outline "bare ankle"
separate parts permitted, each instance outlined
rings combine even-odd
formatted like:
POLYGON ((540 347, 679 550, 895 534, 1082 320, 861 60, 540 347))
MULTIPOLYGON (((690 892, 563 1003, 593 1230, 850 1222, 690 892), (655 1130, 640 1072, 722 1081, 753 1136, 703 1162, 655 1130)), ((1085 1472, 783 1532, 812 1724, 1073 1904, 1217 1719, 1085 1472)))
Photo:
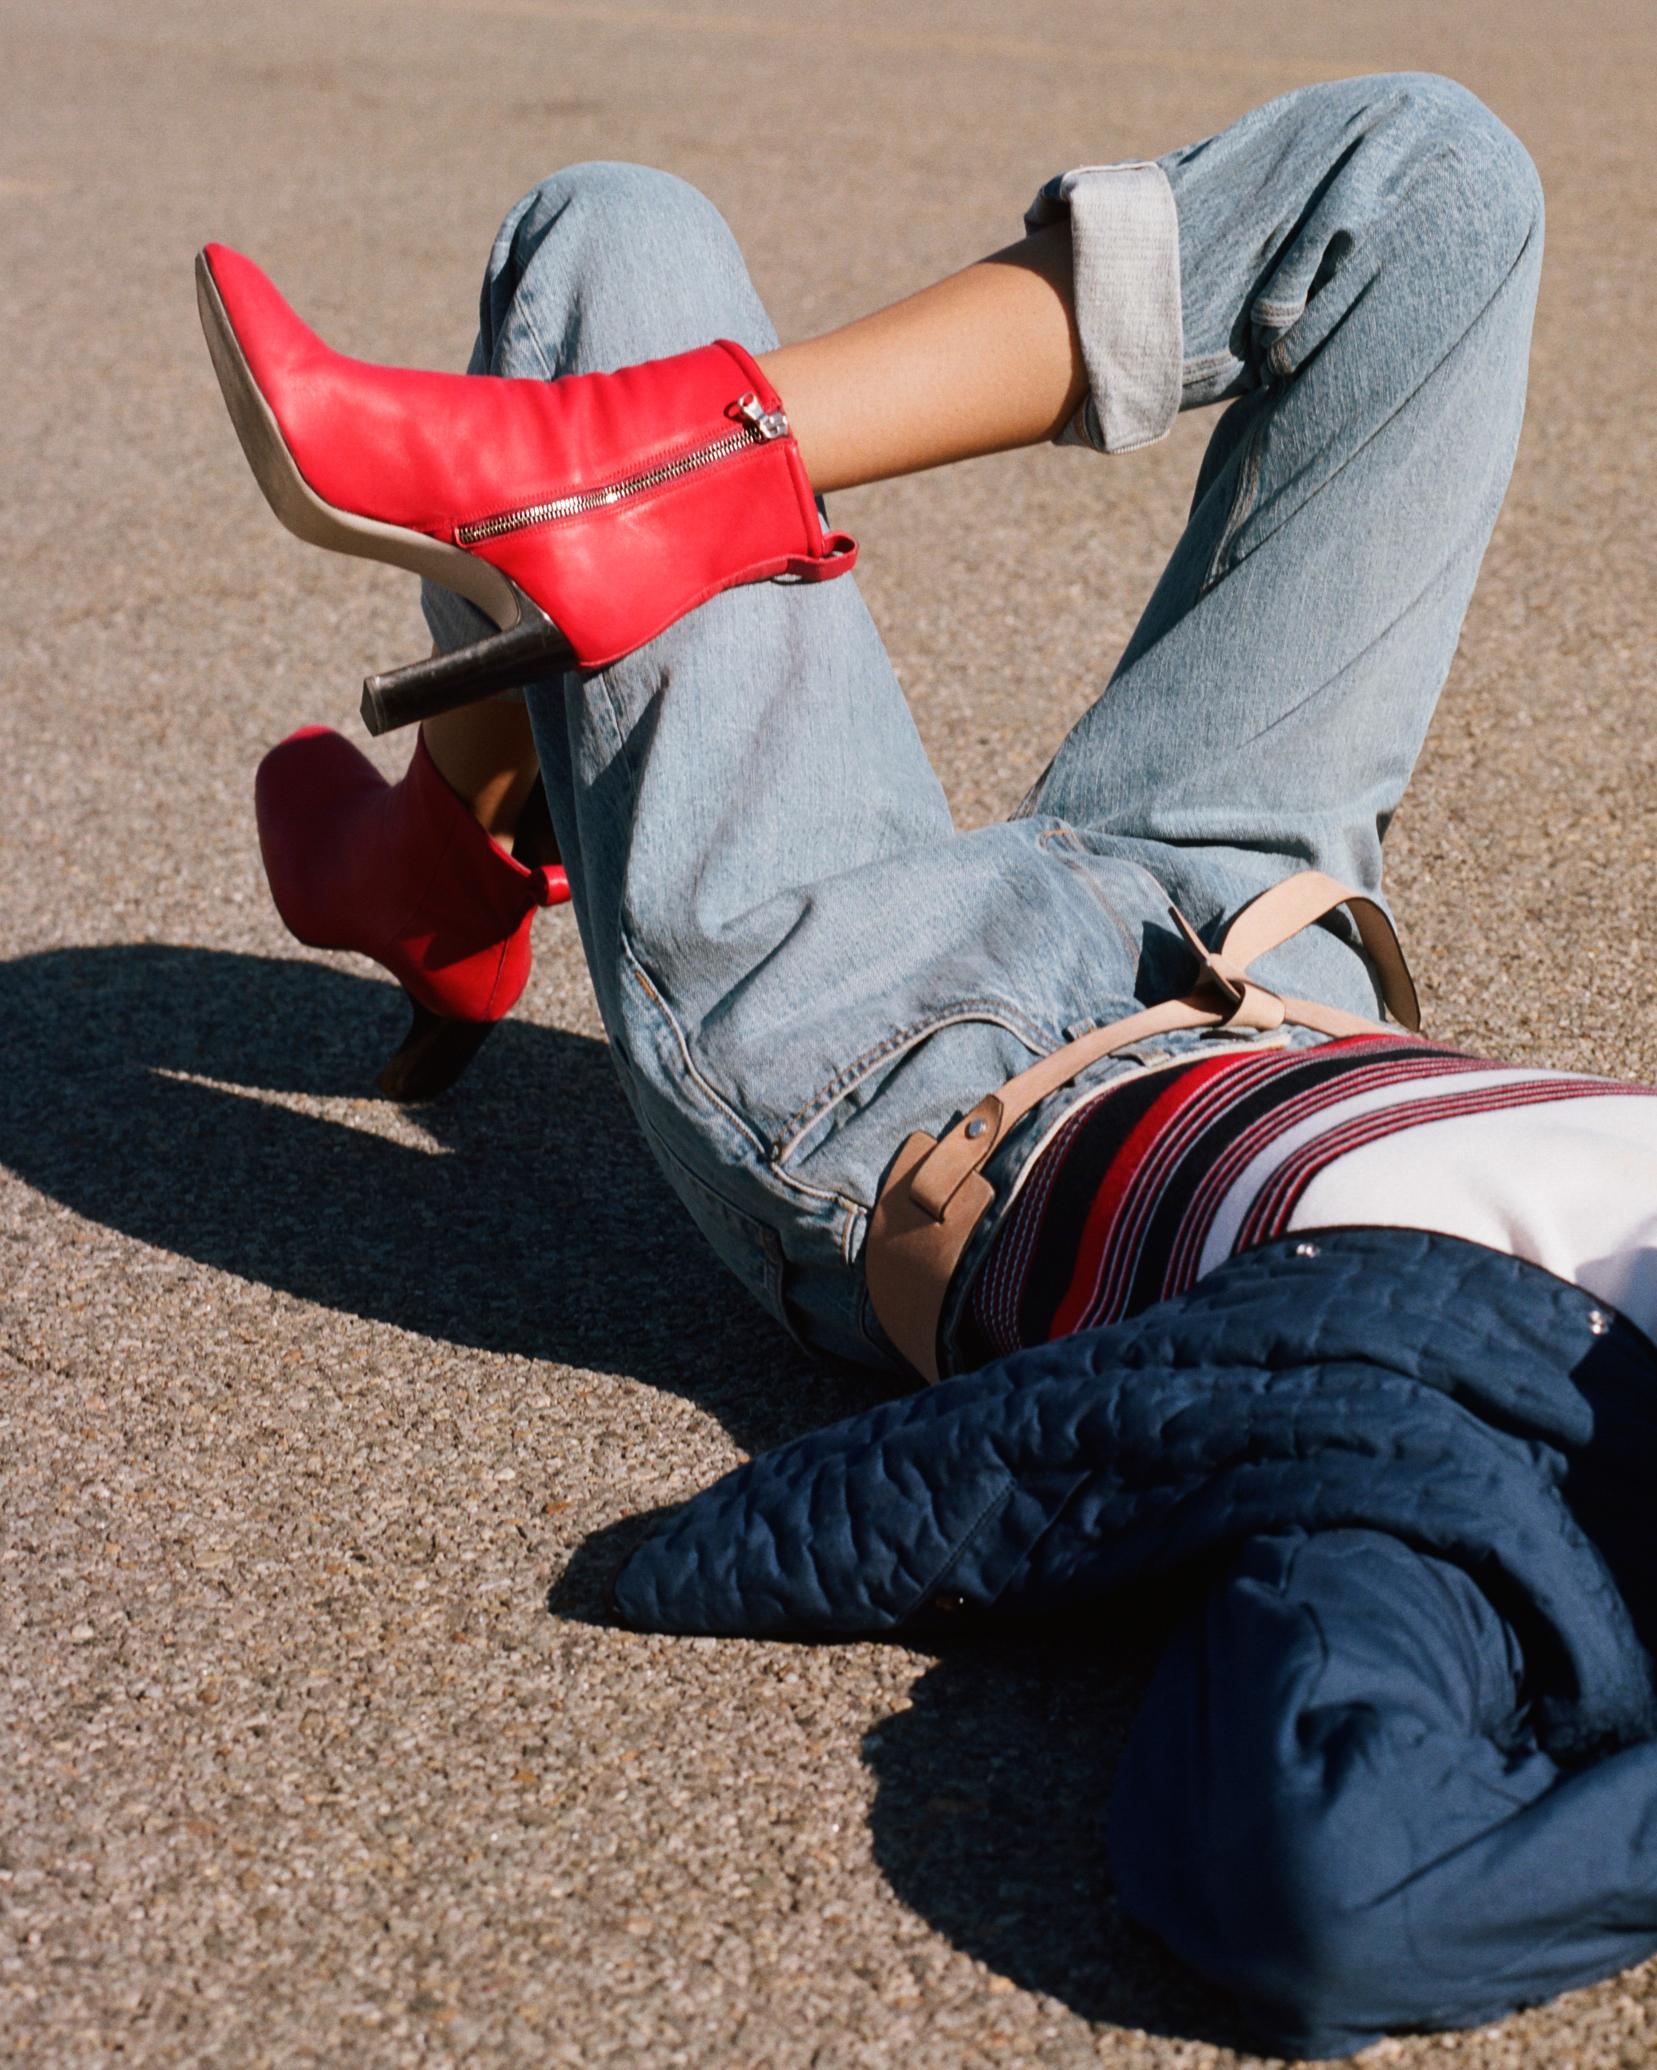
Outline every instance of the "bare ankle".
POLYGON ((423 722, 421 736, 434 766, 492 839, 511 853, 518 820, 540 771, 525 706, 494 698, 423 722))

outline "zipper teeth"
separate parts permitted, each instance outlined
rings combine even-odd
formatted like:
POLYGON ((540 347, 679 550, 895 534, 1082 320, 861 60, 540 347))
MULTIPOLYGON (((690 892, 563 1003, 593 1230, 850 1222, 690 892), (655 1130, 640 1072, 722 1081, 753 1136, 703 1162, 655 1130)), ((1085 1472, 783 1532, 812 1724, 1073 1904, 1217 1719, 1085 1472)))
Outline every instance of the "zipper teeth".
POLYGON ((767 434, 756 425, 745 425, 703 447, 607 485, 502 513, 457 528, 454 542, 463 546, 485 542, 525 528, 584 513, 621 502, 728 458, 750 445, 767 443, 767 434))

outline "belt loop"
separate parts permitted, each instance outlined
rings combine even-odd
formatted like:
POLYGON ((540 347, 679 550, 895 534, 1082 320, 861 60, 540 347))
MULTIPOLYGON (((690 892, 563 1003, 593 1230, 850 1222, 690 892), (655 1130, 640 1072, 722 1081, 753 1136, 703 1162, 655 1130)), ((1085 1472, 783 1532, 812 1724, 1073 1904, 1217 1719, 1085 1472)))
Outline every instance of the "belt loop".
POLYGON ((989 1094, 926 1156, 911 1179, 910 1192, 915 1204, 940 1223, 966 1178, 982 1169, 1005 1133, 1005 1112, 999 1095, 989 1094))

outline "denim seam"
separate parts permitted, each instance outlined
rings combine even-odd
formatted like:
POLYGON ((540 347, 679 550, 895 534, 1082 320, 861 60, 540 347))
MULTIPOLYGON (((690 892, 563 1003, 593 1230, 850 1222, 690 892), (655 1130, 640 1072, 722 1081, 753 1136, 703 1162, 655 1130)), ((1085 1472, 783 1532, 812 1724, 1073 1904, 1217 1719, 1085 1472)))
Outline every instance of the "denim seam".
MULTIPOLYGON (((1323 678, 1294 703, 1275 715, 1268 724, 1238 741, 1239 749, 1256 744, 1277 728, 1293 719, 1313 699, 1323 695, 1363 664, 1442 579, 1447 569, 1459 558, 1462 550, 1459 546, 1431 568, 1422 584, 1408 597, 1396 615, 1361 648, 1347 658, 1333 674, 1323 678)), ((1339 907, 1310 924, 1329 933, 1360 956, 1367 971, 1375 970, 1354 925, 1339 907)), ((1384 899, 1385 895, 1380 885, 1363 887, 1370 898, 1384 899)))
POLYGON ((1207 595, 1229 570, 1231 549, 1243 525, 1255 507, 1261 475, 1261 451, 1264 427, 1271 411, 1263 401, 1254 421, 1247 429, 1239 451, 1239 478, 1224 525, 1198 592, 1199 597, 1207 595))
POLYGON ((836 1189, 815 1186, 768 1162, 765 1169, 775 1182, 804 1197, 834 1205, 850 1212, 865 1212, 866 1204, 836 1189))
POLYGON ((639 987, 657 1009, 663 1023, 670 1032, 679 1053, 687 1078, 705 1098, 738 1132, 757 1154, 763 1155, 764 1145, 759 1135, 707 1080, 695 1063, 681 1025, 662 992, 650 976, 624 925, 618 929, 619 946, 639 987))
MULTIPOLYGON (((1105 897, 1088 872, 1071 863, 1068 856, 1061 856, 1060 860, 1073 869, 1089 895, 1104 913, 1117 932, 1130 959, 1138 956, 1138 946, 1116 907, 1105 897)), ((1038 838, 1038 845, 1050 847, 1056 843, 1063 846, 1076 858, 1088 858, 1091 853, 1084 845, 1072 826, 1063 822, 1038 838)))
MULTIPOLYGON (((1240 477, 1237 492, 1198 595, 1205 595, 1237 564, 1233 551, 1242 528, 1256 507, 1262 470, 1262 432, 1270 411, 1264 407, 1248 429, 1240 451, 1240 477)), ((1250 318, 1280 332, 1265 350, 1262 361, 1268 377, 1287 385, 1299 370, 1291 355, 1292 329, 1305 318, 1310 307, 1310 296, 1303 294, 1290 300, 1275 301, 1267 296, 1256 297, 1250 304, 1250 318)), ((1411 393, 1412 398, 1444 361, 1440 359, 1411 393)), ((1464 331, 1449 349, 1444 358, 1460 344, 1464 331)))
POLYGON ((1234 355, 1227 350, 1192 357, 1183 361, 1181 376, 1182 408, 1191 407, 1182 400, 1194 391, 1201 391, 1214 375, 1231 369, 1239 365, 1234 355))
POLYGON ((809 1128, 886 1058, 911 1045, 925 1034, 970 1021, 986 1021, 1008 1030, 1040 1056, 1051 1051, 1040 1031, 1008 1001, 991 996, 972 996, 936 1013, 926 1015, 900 1028, 847 1064, 781 1126, 768 1149, 768 1158, 775 1168, 793 1151, 809 1128))
POLYGON ((773 1312, 792 1336, 796 1334, 788 1323, 784 1309, 783 1278, 785 1262, 781 1238, 773 1226, 740 1205, 696 1170, 655 1127, 645 1122, 640 1126, 647 1146, 658 1160, 674 1168, 695 1195, 704 1197, 734 1222, 758 1249, 768 1312, 773 1312))
POLYGON ((886 1341, 874 1314, 865 1271, 859 1275, 856 1305, 856 1322, 859 1336, 880 1358, 883 1365, 890 1365, 894 1358, 894 1350, 886 1341))
POLYGON ((618 702, 606 671, 598 671, 584 687, 589 690, 596 689, 601 693, 603 709, 607 717, 613 741, 613 751, 626 765, 636 791, 640 773, 632 758, 626 729, 622 723, 618 702))
MULTIPOLYGON (((1336 480, 1342 476, 1459 351, 1508 287, 1535 237, 1534 225, 1486 300, 1434 362, 1356 448, 1345 456, 1338 468, 1315 487, 1289 515, 1290 519, 1305 509, 1336 480)), ((1246 441, 1252 479, 1248 484, 1251 502, 1259 484, 1258 432, 1269 414, 1262 409, 1260 420, 1251 428, 1246 441)), ((1228 552, 1236 545, 1236 535, 1249 512, 1233 510, 1222 546, 1228 552)), ((1226 569, 1214 568, 1203 587, 1203 594, 1237 561, 1232 557, 1226 569)), ((1267 360, 1287 345, 1287 336, 1275 341, 1267 360)))
POLYGON ((802 1196, 837 1206, 853 1215, 866 1213, 868 1204, 835 1189, 819 1187, 777 1168, 767 1157, 763 1138, 717 1090, 695 1064, 687 1039, 674 1012, 644 964, 624 926, 618 930, 621 950, 639 987, 653 1003, 673 1037, 688 1079, 729 1123, 762 1161, 771 1177, 802 1196))
POLYGON ((540 197, 538 188, 515 206, 497 234, 491 257, 490 285, 497 289, 510 279, 510 292, 501 321, 492 324, 488 350, 489 371, 499 373, 498 358, 507 342, 506 333, 514 315, 524 309, 521 333, 531 346, 547 380, 557 379, 556 369, 539 330, 524 305, 530 300, 521 293, 534 252, 519 257, 518 237, 535 211, 540 197))
MULTIPOLYGON (((525 320, 521 325, 522 335, 532 348, 541 367, 544 379, 551 381, 558 378, 555 366, 549 358, 544 343, 538 330, 532 322, 525 320)), ((495 342, 491 358, 510 345, 504 325, 495 342)), ((515 299, 513 307, 514 313, 521 307, 522 297, 515 299)))

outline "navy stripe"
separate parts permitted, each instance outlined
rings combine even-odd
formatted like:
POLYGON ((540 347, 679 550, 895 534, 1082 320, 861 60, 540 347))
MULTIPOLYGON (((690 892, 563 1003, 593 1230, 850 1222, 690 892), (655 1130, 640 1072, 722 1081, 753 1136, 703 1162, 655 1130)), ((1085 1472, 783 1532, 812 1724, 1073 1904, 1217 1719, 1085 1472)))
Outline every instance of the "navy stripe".
MULTIPOLYGON (((1359 1037, 1297 1051, 1237 1051, 1233 1062, 1188 1099, 1164 1133, 1136 1152, 1133 1170, 1120 1169, 1128 1140, 1147 1114, 1192 1072, 1214 1060, 1198 1052, 1180 1064, 1125 1081, 1066 1123, 1025 1178, 1020 1199, 986 1254, 967 1308, 962 1352, 978 1360, 1049 1339, 1078 1269, 1089 1216, 1107 1181, 1121 1189, 1116 1226, 1109 1233, 1085 1327, 1129 1316, 1181 1289, 1171 1281, 1193 1276, 1204 1222, 1219 1202, 1211 1184, 1226 1154, 1246 1142, 1249 1158, 1270 1145, 1273 1114, 1284 1114, 1283 1127, 1339 1100, 1364 1089, 1364 1077, 1380 1085, 1419 1070, 1425 1088, 1463 1071, 1507 1068, 1405 1037, 1359 1037)), ((1395 1126, 1408 1127, 1411 1108, 1404 1105, 1395 1126)))

